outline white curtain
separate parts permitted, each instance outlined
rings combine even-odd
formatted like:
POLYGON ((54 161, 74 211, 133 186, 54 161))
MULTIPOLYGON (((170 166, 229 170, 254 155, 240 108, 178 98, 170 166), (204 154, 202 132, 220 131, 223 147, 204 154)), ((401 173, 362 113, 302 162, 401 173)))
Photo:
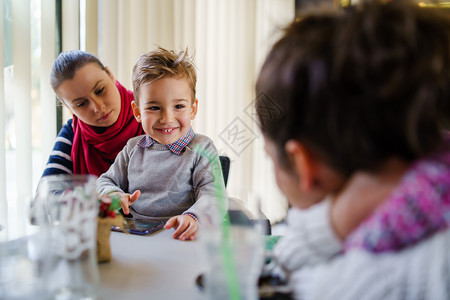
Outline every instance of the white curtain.
POLYGON ((48 83, 51 65, 55 57, 55 0, 32 0, 8 1, 4 0, 1 4, 0 13, 0 64, 1 68, 0 77, 0 139, 2 143, 0 149, 0 227, 0 241, 9 237, 20 235, 24 229, 23 219, 26 215, 29 202, 34 191, 33 171, 42 173, 42 170, 37 170, 35 161, 31 158, 33 153, 41 152, 43 157, 47 158, 56 136, 55 98, 48 83), (44 145, 39 151, 32 151, 33 140, 35 144, 44 145), (35 105, 32 100, 41 98, 40 105, 35 105), (39 134, 33 135, 37 130, 39 134), (34 111, 39 106, 40 110, 34 111), (8 65, 3 64, 7 61, 8 65))
POLYGON ((120 82, 132 90, 131 73, 134 63, 140 55, 154 49, 158 46, 179 51, 188 48, 190 53, 194 55, 198 73, 197 96, 199 100, 199 110, 193 125, 196 132, 209 136, 215 143, 220 155, 228 155, 232 160, 228 188, 230 195, 246 201, 249 194, 260 196, 264 213, 273 223, 285 217, 287 204, 275 184, 271 163, 263 149, 263 141, 255 122, 253 106, 255 80, 262 61, 273 43, 280 35, 281 29, 294 19, 294 0, 97 0, 86 0, 86 10, 98 11, 98 14, 86 13, 86 50, 97 54, 112 71, 120 82), (92 36, 99 37, 93 42, 92 36))
MULTIPOLYGON (((6 171, 5 150, 5 146, 0 146, 0 191, 5 191, 0 193, 0 240, 6 239, 6 229, 8 209, 6 197, 6 171)), ((0 120, 0 141, 6 141, 5 127, 6 129, 6 112, 4 82, 4 50, 3 43, 1 43, 0 52, 0 120)), ((4 23, 4 7, 3 2, 0 6, 0 24, 5 24, 4 23)), ((4 41, 4 26, 2 25, 0 27, 0 41, 4 41)))

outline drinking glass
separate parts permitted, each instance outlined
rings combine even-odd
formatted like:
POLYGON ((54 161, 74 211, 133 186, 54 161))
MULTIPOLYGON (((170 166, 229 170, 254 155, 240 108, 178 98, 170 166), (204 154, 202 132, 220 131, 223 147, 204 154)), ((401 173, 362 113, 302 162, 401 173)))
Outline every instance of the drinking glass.
POLYGON ((229 206, 226 214, 210 218, 200 217, 199 239, 203 246, 206 263, 206 272, 204 275, 204 292, 207 299, 231 299, 254 300, 259 299, 258 292, 258 281, 261 271, 264 259, 264 251, 263 224, 254 220, 247 209, 238 201, 234 199, 228 199, 229 206))
POLYGON ((52 253, 49 272, 46 279, 46 287, 53 299, 94 299, 99 282, 99 277, 96 253, 96 237, 98 206, 98 199, 96 191, 96 175, 52 175, 43 178, 38 188, 37 197, 45 201, 51 233, 51 245, 52 253))

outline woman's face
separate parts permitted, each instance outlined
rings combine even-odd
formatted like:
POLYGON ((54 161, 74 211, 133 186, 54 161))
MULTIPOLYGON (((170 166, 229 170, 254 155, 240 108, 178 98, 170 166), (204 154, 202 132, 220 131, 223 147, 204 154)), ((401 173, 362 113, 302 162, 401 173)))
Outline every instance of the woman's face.
POLYGON ((287 198, 290 204, 296 206, 295 204, 301 196, 301 193, 299 187, 299 177, 291 171, 287 170, 281 166, 278 157, 277 150, 275 144, 266 138, 265 141, 265 150, 271 159, 273 163, 273 167, 275 175, 276 182, 281 191, 287 198))
POLYGON ((89 125, 97 127, 108 127, 114 124, 118 119, 121 109, 121 101, 120 94, 115 84, 115 79, 111 72, 109 74, 100 68, 99 64, 93 63, 88 63, 76 71, 75 76, 71 79, 67 79, 62 82, 57 89, 56 92, 59 97, 72 113, 77 116, 80 120, 89 125))

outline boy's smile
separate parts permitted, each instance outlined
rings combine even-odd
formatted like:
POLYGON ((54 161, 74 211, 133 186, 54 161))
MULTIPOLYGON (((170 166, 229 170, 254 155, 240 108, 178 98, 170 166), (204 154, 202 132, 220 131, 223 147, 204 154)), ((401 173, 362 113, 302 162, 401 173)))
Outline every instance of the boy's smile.
POLYGON ((162 134, 170 134, 175 130, 177 129, 175 128, 162 128, 160 129, 156 129, 160 131, 161 131, 162 134))
POLYGON ((139 99, 137 99, 138 105, 134 102, 132 103, 133 111, 137 121, 142 123, 143 128, 147 135, 156 141, 162 144, 171 144, 186 134, 190 127, 191 122, 195 117, 197 110, 197 100, 191 100, 192 93, 187 79, 183 77, 165 77, 146 84, 141 87, 139 99))

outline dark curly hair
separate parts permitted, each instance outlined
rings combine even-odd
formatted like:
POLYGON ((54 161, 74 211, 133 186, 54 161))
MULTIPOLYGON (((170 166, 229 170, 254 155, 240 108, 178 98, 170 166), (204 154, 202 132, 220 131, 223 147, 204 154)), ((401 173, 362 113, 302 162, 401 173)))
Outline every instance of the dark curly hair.
POLYGON ((262 67, 256 85, 256 107, 260 128, 264 135, 276 145, 280 162, 288 167, 284 146, 289 139, 296 139, 313 149, 323 161, 347 176, 357 170, 374 170, 387 159, 395 157, 409 162, 439 149, 443 144, 443 130, 448 128, 450 107, 449 103, 450 73, 450 25, 449 16, 435 9, 421 8, 409 1, 394 1, 390 2, 370 1, 344 10, 306 16, 292 23, 286 30, 282 38, 273 46, 262 67))

